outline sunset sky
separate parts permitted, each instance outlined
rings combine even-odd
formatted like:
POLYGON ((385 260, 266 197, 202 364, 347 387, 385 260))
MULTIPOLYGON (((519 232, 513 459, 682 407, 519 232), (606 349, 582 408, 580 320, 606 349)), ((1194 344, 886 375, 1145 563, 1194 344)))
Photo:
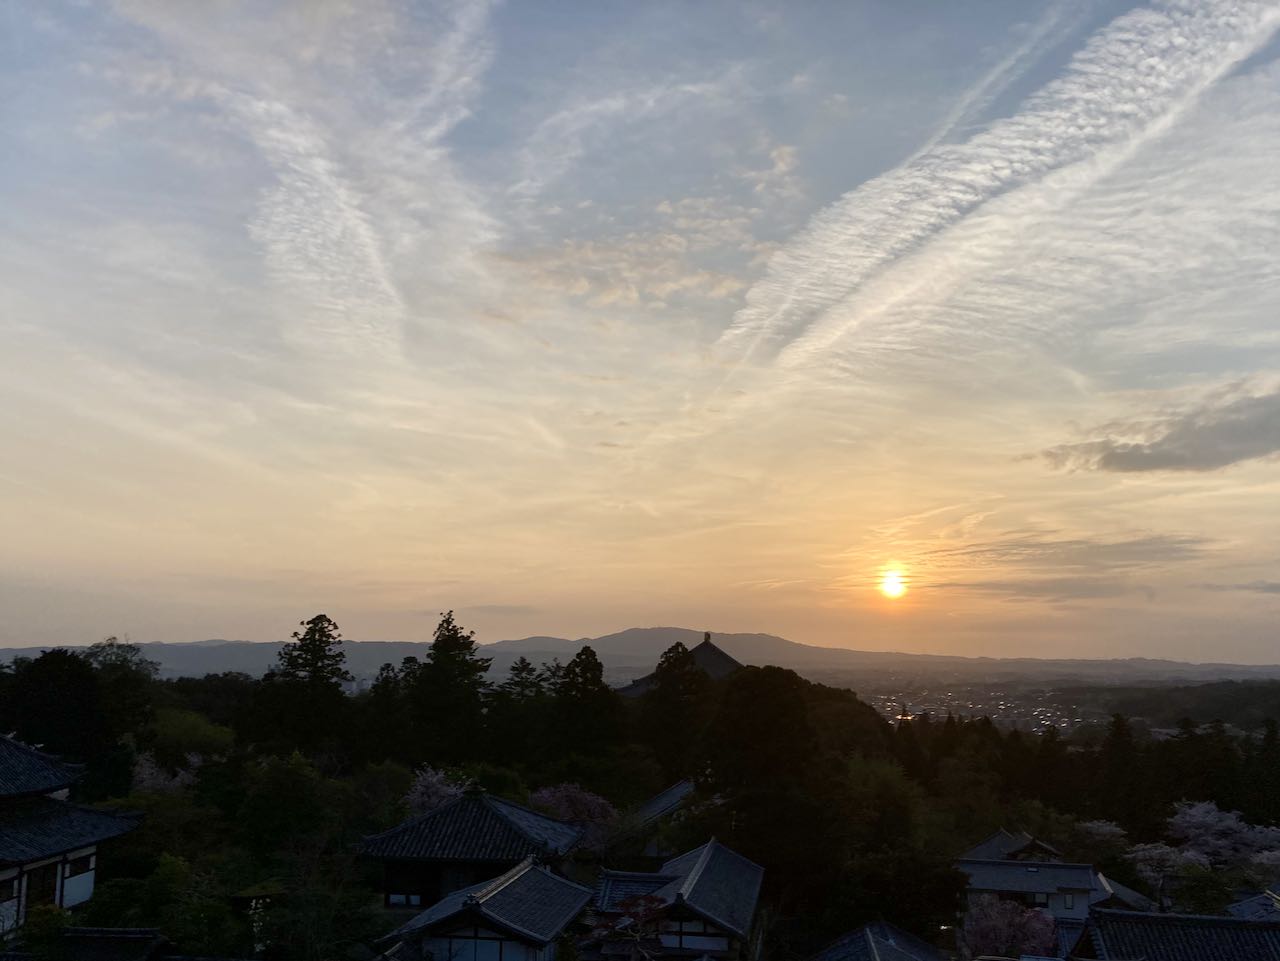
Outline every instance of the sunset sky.
POLYGON ((445 607, 486 641, 535 633, 576 637, 647 625, 769 632, 820 645, 968 654, 1280 661, 1280 2, 773 2, 325 3, 15 2, 0 17, 0 645, 87 643, 112 633, 138 640, 282 639, 302 617, 324 610, 355 639, 424 639, 445 607), (902 597, 876 590, 887 570, 902 572, 902 597))

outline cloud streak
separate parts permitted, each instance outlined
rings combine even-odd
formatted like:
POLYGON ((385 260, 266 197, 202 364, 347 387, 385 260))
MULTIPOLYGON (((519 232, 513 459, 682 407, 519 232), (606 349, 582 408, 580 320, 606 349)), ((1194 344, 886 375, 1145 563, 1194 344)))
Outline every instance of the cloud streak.
POLYGON ((1280 24, 1280 9, 1265 3, 1170 2, 1135 11, 1114 20, 1073 57, 1064 74, 1029 99, 1017 115, 1000 121, 963 144, 943 144, 855 190, 817 216, 795 241, 773 256, 765 277, 755 285, 718 346, 729 356, 749 359, 764 347, 777 348, 792 341, 789 360, 800 361, 824 350, 857 322, 856 315, 824 322, 824 315, 889 264, 906 255, 1000 195, 1108 151, 1127 151, 1162 131, 1210 85, 1266 43, 1280 24))
POLYGON ((1111 425, 1105 429, 1106 436, 1083 442, 1056 446, 1043 452, 1044 458, 1056 469, 1128 473, 1162 471, 1212 471, 1280 453, 1280 391, 1233 397, 1208 402, 1163 418, 1111 425))

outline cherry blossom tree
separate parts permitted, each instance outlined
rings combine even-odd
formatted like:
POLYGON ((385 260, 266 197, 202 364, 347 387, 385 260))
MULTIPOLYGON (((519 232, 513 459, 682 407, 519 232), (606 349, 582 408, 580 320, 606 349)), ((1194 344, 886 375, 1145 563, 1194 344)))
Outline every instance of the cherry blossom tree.
POLYGON ((988 895, 977 898, 966 915, 961 934, 963 954, 966 958, 976 958, 985 955, 1016 957, 1023 955, 1050 956, 1057 953, 1055 923, 1053 917, 1044 910, 1026 907, 1016 902, 988 895))
POLYGON ((530 796, 530 802, 533 807, 558 819, 581 825, 586 830, 582 845, 589 850, 598 850, 618 819, 618 812, 608 800, 583 788, 575 783, 564 783, 539 789, 530 796))
POLYGON ((470 781, 457 775, 428 766, 424 766, 415 773, 413 781, 405 797, 405 802, 411 814, 416 815, 425 814, 462 795, 471 785, 470 781))

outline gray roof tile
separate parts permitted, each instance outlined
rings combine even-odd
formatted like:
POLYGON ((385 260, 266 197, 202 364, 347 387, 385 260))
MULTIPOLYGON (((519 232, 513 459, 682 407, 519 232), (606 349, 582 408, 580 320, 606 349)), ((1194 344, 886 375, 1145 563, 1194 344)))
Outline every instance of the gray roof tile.
POLYGON ((63 762, 58 758, 9 737, 0 736, 0 797, 17 797, 47 794, 70 786, 81 774, 82 766, 63 762))
POLYGON ((1096 909, 1091 912, 1088 924, 1089 942, 1095 956, 1103 961, 1280 961, 1280 922, 1249 921, 1229 917, 1162 914, 1096 909))
POLYGON ((887 922, 880 921, 868 924, 844 935, 829 944, 812 957, 809 961, 940 961, 942 954, 937 948, 887 922))
POLYGON ((764 873, 764 869, 713 839, 706 844, 666 862, 659 871, 651 873, 604 871, 596 889, 595 902, 598 909, 606 913, 617 912, 622 901, 640 895, 653 895, 669 905, 680 902, 705 919, 740 937, 746 937, 751 929, 764 873))
POLYGON ((572 849, 582 835, 582 829, 548 817, 516 804, 484 794, 466 794, 434 810, 410 820, 388 831, 364 838, 362 853, 374 858, 458 861, 517 861, 532 855, 560 855, 572 849))
POLYGON ((561 877, 528 859, 496 878, 450 894, 401 927, 389 937, 401 939, 417 934, 428 935, 431 928, 463 914, 473 914, 483 923, 495 926, 525 940, 544 945, 556 938, 581 912, 591 898, 591 890, 561 877))
POLYGON ((137 826, 138 817, 98 810, 47 798, 37 797, 6 804, 0 808, 0 864, 21 864, 95 844, 126 833, 137 826))
POLYGON ((1088 892, 1092 901, 1108 897, 1111 893, 1092 865, 1046 862, 962 859, 956 862, 957 868, 969 875, 969 889, 975 891, 1033 893, 1088 892))

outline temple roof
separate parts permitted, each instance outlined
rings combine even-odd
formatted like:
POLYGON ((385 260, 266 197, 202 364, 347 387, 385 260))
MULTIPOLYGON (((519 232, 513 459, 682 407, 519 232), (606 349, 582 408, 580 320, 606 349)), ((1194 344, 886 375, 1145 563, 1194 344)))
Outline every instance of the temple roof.
MULTIPOLYGON (((741 669, 743 665, 712 642, 708 634, 706 639, 690 650, 696 665, 713 680, 719 680, 732 674, 741 669)), ((616 690, 619 694, 626 697, 639 697, 651 689, 655 682, 655 674, 651 673, 616 690)))
POLYGON ((1076 892, 1089 892, 1091 902, 1111 896, 1111 891, 1106 882, 1091 865, 1048 862, 991 860, 963 860, 956 861, 956 867, 969 876, 969 889, 976 891, 1033 893, 1076 892))
POLYGON ((0 806, 0 865, 22 864, 96 844, 126 833, 136 827, 138 820, 136 816, 113 813, 42 797, 35 797, 0 806))
POLYGON ((708 921, 741 938, 745 938, 751 930, 764 873, 763 868, 713 839, 706 844, 666 862, 659 871, 653 873, 603 871, 597 886, 595 900, 597 908, 604 913, 617 913, 628 898, 646 895, 656 897, 668 905, 680 903, 708 921))
POLYGON ((1090 914, 1085 935, 1077 949, 1077 956, 1095 958, 1101 961, 1280 961, 1280 922, 1253 921, 1217 916, 1162 914, 1095 909, 1090 914))
POLYGON ((65 762, 56 757, 7 736, 0 736, 0 799, 48 794, 69 787, 81 774, 82 766, 65 762))
POLYGON ((865 925, 840 937, 815 954, 809 961, 940 961, 942 954, 937 948, 887 922, 880 921, 865 925))
POLYGON ((471 915, 487 927, 494 927, 528 941, 543 945, 555 939, 582 911, 591 898, 591 890, 557 875, 528 858, 497 878, 452 893, 425 910, 384 940, 403 939, 418 932, 429 935, 429 930, 461 915, 471 915))
POLYGON ((965 853, 960 858, 968 860, 1004 860, 1016 858, 1019 854, 1029 851, 1050 854, 1050 858, 1039 858, 1043 860, 1060 859, 1062 855, 1053 847, 1025 832, 1010 832, 1002 828, 965 853))
POLYGON ((365 837, 362 847, 363 854, 374 858, 458 861, 517 861, 530 856, 564 854, 574 847, 582 835, 582 829, 488 794, 469 793, 383 833, 365 837))

